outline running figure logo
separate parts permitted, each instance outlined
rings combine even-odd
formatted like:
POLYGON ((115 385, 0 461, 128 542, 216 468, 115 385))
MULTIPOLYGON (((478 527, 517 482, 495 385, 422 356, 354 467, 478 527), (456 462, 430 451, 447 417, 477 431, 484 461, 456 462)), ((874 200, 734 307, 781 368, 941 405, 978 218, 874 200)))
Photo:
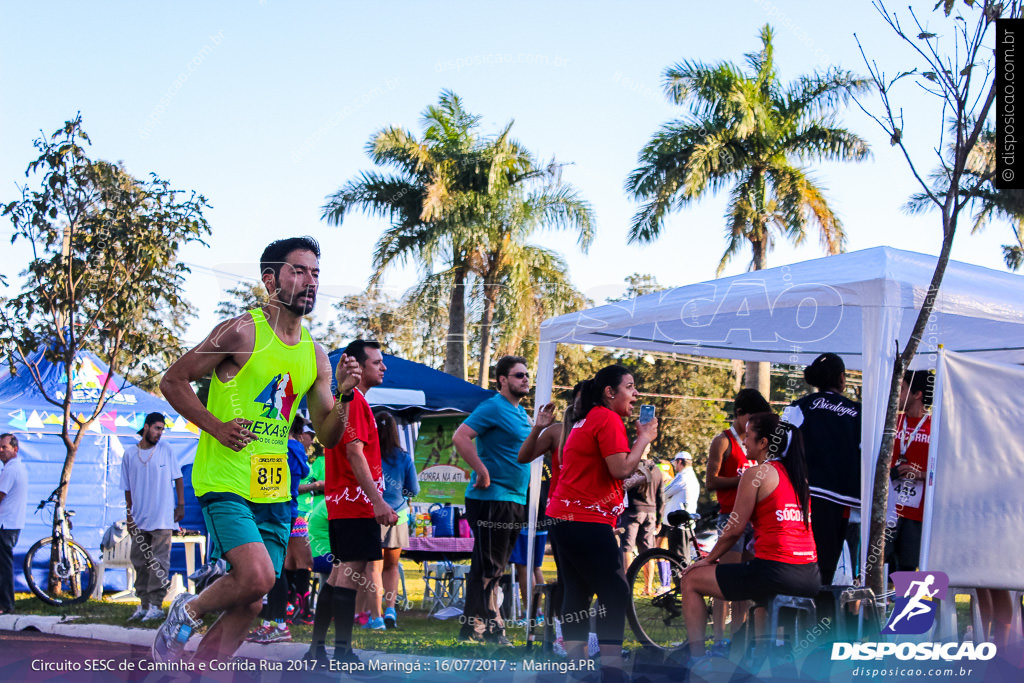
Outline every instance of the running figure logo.
POLYGON ((273 420, 289 420, 292 406, 295 401, 296 396, 289 373, 277 374, 253 401, 264 405, 264 410, 260 416, 273 420))
POLYGON ((891 575, 896 591, 897 596, 889 621, 881 633, 886 634, 923 634, 931 628, 935 620, 936 600, 945 598, 948 590, 948 576, 942 572, 895 572, 891 575))

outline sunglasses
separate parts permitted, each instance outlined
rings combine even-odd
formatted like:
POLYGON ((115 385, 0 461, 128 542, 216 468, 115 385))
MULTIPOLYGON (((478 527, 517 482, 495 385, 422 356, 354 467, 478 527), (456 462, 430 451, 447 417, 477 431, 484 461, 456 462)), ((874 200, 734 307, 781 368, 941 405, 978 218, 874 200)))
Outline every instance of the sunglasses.
POLYGON ((528 372, 517 372, 515 373, 510 373, 509 376, 518 379, 522 379, 530 377, 528 372))

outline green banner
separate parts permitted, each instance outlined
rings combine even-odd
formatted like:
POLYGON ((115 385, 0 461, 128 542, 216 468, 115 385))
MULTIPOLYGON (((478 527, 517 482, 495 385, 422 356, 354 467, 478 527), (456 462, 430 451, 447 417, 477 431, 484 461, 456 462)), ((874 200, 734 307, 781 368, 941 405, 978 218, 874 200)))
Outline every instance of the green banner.
POLYGON ((466 464, 457 454, 452 443, 452 435, 464 418, 459 417, 423 418, 415 446, 414 460, 421 489, 420 494, 412 500, 421 502, 463 504, 466 489, 471 471, 466 464))

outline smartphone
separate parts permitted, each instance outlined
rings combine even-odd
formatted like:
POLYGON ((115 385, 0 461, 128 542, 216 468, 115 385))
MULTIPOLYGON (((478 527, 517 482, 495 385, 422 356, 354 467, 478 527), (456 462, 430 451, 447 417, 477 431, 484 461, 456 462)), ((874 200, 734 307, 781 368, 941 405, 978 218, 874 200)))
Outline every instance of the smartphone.
POLYGON ((655 407, 650 404, 643 404, 640 408, 638 423, 647 423, 654 419, 655 415, 655 407))

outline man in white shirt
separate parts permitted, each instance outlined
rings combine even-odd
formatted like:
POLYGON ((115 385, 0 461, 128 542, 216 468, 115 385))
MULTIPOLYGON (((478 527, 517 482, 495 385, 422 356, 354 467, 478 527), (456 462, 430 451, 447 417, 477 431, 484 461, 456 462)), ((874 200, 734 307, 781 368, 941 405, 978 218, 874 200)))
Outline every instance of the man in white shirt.
POLYGON ((172 532, 184 515, 184 490, 181 470, 170 447, 160 441, 166 421, 162 413, 156 412, 148 414, 139 434, 143 437, 138 444, 127 449, 122 460, 122 487, 125 493, 128 526, 132 539, 131 560, 136 572, 135 593, 142 603, 129 619, 153 620, 164 616, 161 606, 169 585, 169 570, 172 532))
POLYGON ((692 466, 692 455, 685 451, 679 451, 671 462, 675 475, 666 487, 665 492, 666 501, 664 515, 663 524, 667 524, 667 515, 671 512, 684 509, 691 514, 696 512, 700 489, 700 485, 692 466))
POLYGON ((27 472, 22 459, 18 457, 19 446, 17 437, 12 434, 1 434, 0 439, 0 460, 3 464, 3 468, 0 472, 0 614, 12 613, 14 609, 14 582, 13 551, 25 523, 28 481, 27 472))

